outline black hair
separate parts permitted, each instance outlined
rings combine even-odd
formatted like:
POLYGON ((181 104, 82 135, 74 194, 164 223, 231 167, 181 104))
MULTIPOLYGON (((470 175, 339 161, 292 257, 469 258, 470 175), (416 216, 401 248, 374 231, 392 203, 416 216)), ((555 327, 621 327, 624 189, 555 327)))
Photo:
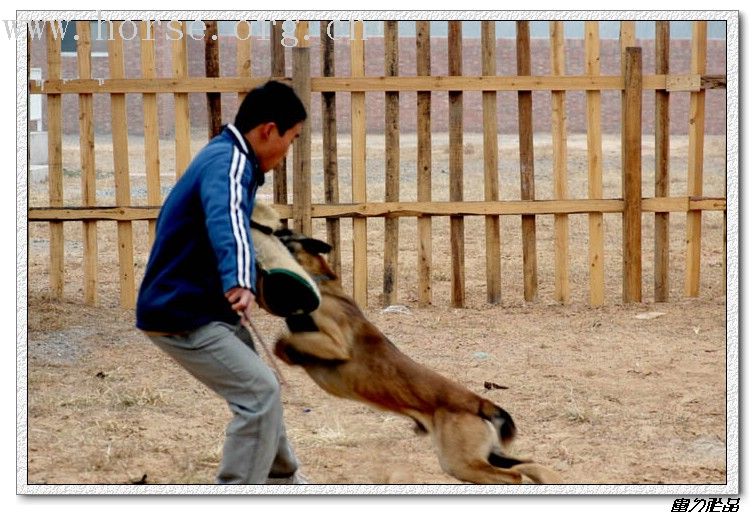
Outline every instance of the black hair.
POLYGON ((278 132, 281 136, 292 127, 306 119, 307 115, 304 105, 291 87, 278 81, 269 81, 263 85, 253 89, 246 95, 240 106, 234 122, 235 127, 243 134, 264 123, 272 122, 276 124, 278 132))

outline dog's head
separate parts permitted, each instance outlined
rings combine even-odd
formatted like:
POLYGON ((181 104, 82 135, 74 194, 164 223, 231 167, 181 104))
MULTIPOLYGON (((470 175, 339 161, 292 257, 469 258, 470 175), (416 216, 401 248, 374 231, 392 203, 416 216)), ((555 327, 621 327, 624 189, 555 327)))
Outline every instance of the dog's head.
POLYGON ((314 238, 309 237, 303 234, 294 232, 289 229, 279 229, 273 233, 287 248, 297 261, 305 270, 311 276, 316 279, 323 276, 328 279, 337 279, 337 274, 330 268, 323 254, 327 254, 332 251, 332 246, 325 242, 314 238))

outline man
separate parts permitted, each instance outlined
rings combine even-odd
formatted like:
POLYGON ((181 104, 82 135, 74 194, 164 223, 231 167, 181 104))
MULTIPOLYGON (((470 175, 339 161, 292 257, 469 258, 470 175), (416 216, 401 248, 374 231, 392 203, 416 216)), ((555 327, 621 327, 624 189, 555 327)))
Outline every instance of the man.
POLYGON ((255 300, 255 256, 249 226, 257 188, 264 183, 264 173, 276 167, 284 158, 292 142, 299 134, 307 115, 304 106, 291 88, 279 82, 271 81, 249 92, 241 104, 233 125, 229 124, 198 153, 165 200, 157 222, 156 236, 139 293, 136 310, 136 324, 153 342, 193 375, 227 401, 234 416, 227 427, 222 459, 216 479, 219 484, 305 483, 297 472, 298 462, 286 439, 278 382, 272 372, 253 349, 253 343, 240 322, 240 313, 249 317, 255 300))

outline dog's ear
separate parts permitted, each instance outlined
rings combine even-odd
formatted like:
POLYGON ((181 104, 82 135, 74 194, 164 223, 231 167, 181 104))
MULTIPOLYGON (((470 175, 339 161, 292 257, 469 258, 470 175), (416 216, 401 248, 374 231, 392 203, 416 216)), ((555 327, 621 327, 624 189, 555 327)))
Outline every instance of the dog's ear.
POLYGON ((325 242, 317 239, 311 238, 307 238, 299 241, 305 251, 313 255, 323 254, 327 254, 332 251, 332 246, 325 242))

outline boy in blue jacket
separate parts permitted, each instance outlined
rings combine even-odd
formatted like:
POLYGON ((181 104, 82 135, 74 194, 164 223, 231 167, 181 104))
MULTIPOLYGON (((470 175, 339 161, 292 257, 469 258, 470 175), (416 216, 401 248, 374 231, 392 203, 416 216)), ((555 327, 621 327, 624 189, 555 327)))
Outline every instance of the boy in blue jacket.
POLYGON ((255 256, 250 231, 250 218, 257 190, 264 182, 264 173, 276 167, 284 158, 292 142, 299 134, 307 115, 303 104, 290 87, 279 82, 271 81, 249 92, 241 104, 233 124, 229 124, 198 153, 167 197, 158 217, 156 235, 139 293, 136 310, 136 325, 158 346, 198 379, 226 400, 234 416, 227 427, 222 459, 216 479, 221 484, 304 483, 297 471, 298 463, 286 437, 278 383, 273 373, 258 355, 248 334, 240 324, 239 311, 249 316, 255 300, 255 256))

